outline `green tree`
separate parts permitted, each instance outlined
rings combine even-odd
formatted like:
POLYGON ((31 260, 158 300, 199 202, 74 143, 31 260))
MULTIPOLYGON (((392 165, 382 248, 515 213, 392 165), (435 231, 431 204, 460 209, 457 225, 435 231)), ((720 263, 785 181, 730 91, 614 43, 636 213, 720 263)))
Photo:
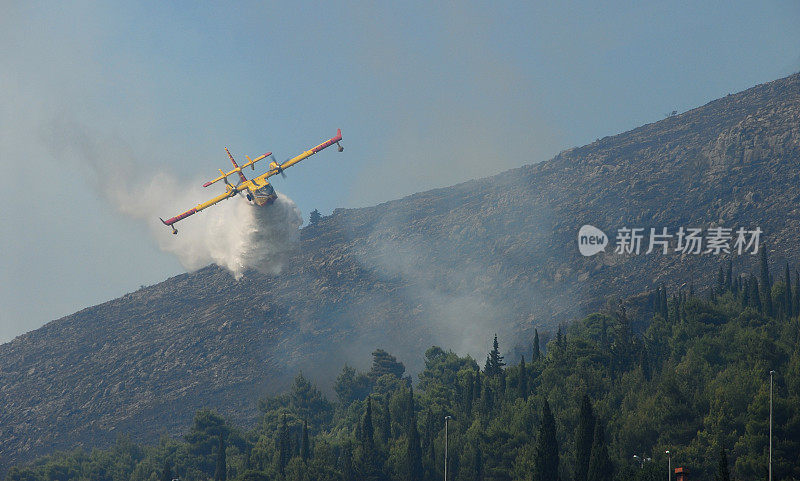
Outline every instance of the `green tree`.
POLYGON ((366 398, 370 392, 371 386, 371 380, 366 374, 360 373, 353 368, 345 364, 335 383, 334 388, 340 403, 344 406, 348 406, 355 401, 360 401, 366 398))
POLYGON ((760 265, 760 282, 762 302, 764 313, 769 316, 774 316, 774 311, 771 292, 772 285, 769 271, 766 245, 764 245, 761 250, 760 265))
POLYGON ((483 457, 480 444, 476 441, 474 449, 474 459, 473 463, 474 475, 474 479, 477 481, 483 481, 484 477, 483 466, 484 468, 483 457))
POLYGON ((592 445, 592 453, 590 458, 589 467, 587 475, 587 481, 612 481, 614 472, 609 456, 607 447, 605 442, 604 431, 602 424, 598 418, 595 424, 595 428, 594 437, 592 445))
POLYGON ((587 477, 591 455, 596 421, 588 394, 584 394, 581 401, 578 424, 576 428, 575 437, 575 469, 574 471, 575 481, 587 481, 587 477))
POLYGON ((210 477, 214 474, 217 463, 214 455, 220 439, 225 439, 231 434, 231 428, 227 424, 223 417, 213 411, 207 410, 198 410, 195 415, 192 426, 189 431, 184 437, 187 442, 187 451, 194 459, 192 463, 198 469, 210 477))
POLYGON ((309 380, 305 378, 301 372, 296 377, 292 386, 289 399, 289 406, 299 419, 312 420, 312 427, 325 424, 333 414, 333 407, 330 403, 324 396, 309 380))
POLYGON ((724 446, 720 448, 720 454, 718 464, 717 471, 715 475, 715 481, 730 481, 730 475, 729 471, 727 454, 724 446))
POLYGON ((160 477, 160 481, 172 481, 173 477, 171 466, 168 460, 165 460, 163 466, 162 471, 160 477))
POLYGON ((345 444, 342 450, 342 454, 340 460, 340 467, 342 475, 342 481, 356 481, 356 476, 353 465, 353 450, 349 439, 345 444))
POLYGON ((239 474, 235 479, 235 481, 270 481, 270 478, 265 472, 256 470, 247 470, 239 474))
POLYGON ((373 382, 383 375, 392 375, 401 379, 405 371, 404 365, 393 356, 387 352, 381 349, 376 349, 372 354, 373 358, 372 367, 368 375, 373 382))
POLYGON ((528 374, 524 356, 525 355, 521 356, 521 361, 519 365, 519 377, 517 387, 518 385, 518 396, 527 401, 528 395, 528 374))
POLYGON ((785 268, 785 273, 784 280, 785 286, 783 303, 784 305, 784 313, 786 318, 791 318, 794 311, 793 309, 792 286, 790 270, 788 262, 787 261, 785 268))
POLYGON ((286 421, 286 417, 285 413, 282 417, 277 441, 278 447, 278 470, 281 475, 285 474, 285 469, 290 457, 289 435, 286 421))
POLYGON ((371 397, 367 397, 365 412, 362 419, 361 440, 365 450, 374 450, 374 431, 372 415, 372 406, 371 397))
POLYGON ((488 354, 484 371, 487 376, 492 377, 501 375, 503 372, 503 367, 506 365, 500 353, 498 344, 497 335, 495 334, 493 342, 493 347, 489 354, 488 354))
POLYGON ((540 348, 540 340, 539 336, 538 329, 535 328, 534 338, 533 345, 533 360, 535 361, 539 359, 541 355, 540 348))
POLYGON ((226 481, 227 477, 227 470, 226 447, 224 437, 220 434, 218 439, 218 443, 216 465, 214 477, 214 481, 226 481))
POLYGON ((559 454, 555 421, 548 401, 545 398, 542 409, 542 417, 541 424, 535 450, 535 460, 533 476, 533 481, 557 481, 559 478, 558 470, 559 460, 559 454))
POLYGON ((383 454, 377 450, 374 441, 374 431, 372 415, 372 404, 371 397, 367 397, 366 409, 361 424, 361 447, 358 465, 358 478, 361 480, 380 480, 385 479, 385 458, 383 454))
POLYGON ((800 315, 800 271, 795 270, 795 279, 792 306, 793 304, 793 315, 796 316, 800 315))
POLYGON ((301 449, 301 456, 304 461, 308 461, 310 457, 310 449, 308 428, 308 424, 307 420, 304 420, 303 428, 302 432, 301 449))
POLYGON ((389 397, 388 395, 385 395, 383 401, 383 412, 381 428, 381 439, 384 445, 388 445, 391 437, 391 417, 389 397))
POLYGON ((411 481, 421 481, 423 477, 422 453, 421 449, 420 438, 417 425, 417 419, 413 396, 413 390, 410 396, 410 404, 409 408, 410 414, 407 429, 407 441, 406 460, 408 468, 408 472, 407 479, 411 481))
POLYGON ((321 220, 322 216, 318 210, 314 209, 310 214, 309 217, 310 225, 315 225, 321 220))
POLYGON ((759 312, 764 312, 762 303, 760 293, 758 282, 755 278, 751 276, 749 283, 749 306, 755 308, 759 312))
MULTIPOLYGON (((733 289, 733 275, 732 260, 730 257, 728 260, 725 281, 725 288, 730 291, 733 289)), ((690 295, 692 289, 690 285, 690 295)))

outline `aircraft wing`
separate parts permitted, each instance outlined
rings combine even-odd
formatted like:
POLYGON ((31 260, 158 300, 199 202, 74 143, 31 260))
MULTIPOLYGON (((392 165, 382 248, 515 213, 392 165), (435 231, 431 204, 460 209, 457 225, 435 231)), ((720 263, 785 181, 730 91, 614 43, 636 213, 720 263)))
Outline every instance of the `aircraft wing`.
POLYGON ((177 234, 177 229, 172 225, 177 222, 186 218, 211 206, 236 195, 236 191, 232 190, 225 191, 226 192, 198 205, 193 208, 167 220, 161 219, 162 223, 173 228, 173 234, 177 234))
MULTIPOLYGON (((279 174, 284 170, 317 153, 332 145, 339 143, 342 139, 341 129, 337 129, 337 135, 322 143, 306 151, 295 157, 290 159, 279 165, 273 162, 270 166, 270 171, 252 179, 255 184, 260 185, 264 183, 270 177, 279 174)), ((339 148, 341 152, 343 149, 340 144, 339 148)))

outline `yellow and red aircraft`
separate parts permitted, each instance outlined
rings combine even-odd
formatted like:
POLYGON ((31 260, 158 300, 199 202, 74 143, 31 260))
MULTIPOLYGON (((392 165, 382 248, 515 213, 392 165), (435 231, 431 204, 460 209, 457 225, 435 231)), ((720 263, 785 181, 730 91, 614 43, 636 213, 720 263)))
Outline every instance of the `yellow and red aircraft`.
POLYGON ((248 200, 259 206, 270 204, 277 198, 274 189, 267 179, 272 176, 279 174, 285 177, 284 170, 334 144, 338 145, 338 151, 342 153, 343 147, 338 143, 342 140, 341 129, 337 129, 337 134, 328 140, 280 164, 276 162, 271 151, 252 160, 246 156, 248 162, 240 166, 236 162, 226 147, 225 150, 235 169, 225 173, 220 169, 220 176, 204 184, 203 187, 207 187, 221 180, 226 184, 226 192, 215 197, 181 214, 166 220, 160 219, 162 223, 172 228, 172 234, 178 234, 174 224, 190 216, 222 201, 240 194, 244 194, 248 200), (272 161, 269 165, 269 171, 250 180, 246 178, 242 171, 246 166, 255 171, 255 163, 268 157, 272 157, 272 161), (233 186, 226 178, 233 174, 238 174, 240 182, 233 186))

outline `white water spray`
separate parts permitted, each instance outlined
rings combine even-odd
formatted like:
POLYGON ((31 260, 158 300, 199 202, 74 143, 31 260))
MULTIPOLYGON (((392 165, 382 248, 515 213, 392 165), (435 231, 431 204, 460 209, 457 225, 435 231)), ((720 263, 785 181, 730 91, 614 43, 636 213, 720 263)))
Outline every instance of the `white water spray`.
POLYGON ((229 270, 238 280, 247 269, 256 269, 264 273, 277 274, 282 269, 283 261, 299 238, 299 227, 303 224, 300 211, 291 199, 280 193, 274 203, 264 206, 253 205, 240 196, 223 201, 176 224, 179 234, 175 235, 159 221, 158 216, 173 215, 192 207, 211 194, 208 189, 181 185, 170 175, 160 174, 148 182, 129 190, 110 193, 117 208, 125 214, 148 222, 161 250, 174 254, 186 269, 195 270, 212 262, 229 270))

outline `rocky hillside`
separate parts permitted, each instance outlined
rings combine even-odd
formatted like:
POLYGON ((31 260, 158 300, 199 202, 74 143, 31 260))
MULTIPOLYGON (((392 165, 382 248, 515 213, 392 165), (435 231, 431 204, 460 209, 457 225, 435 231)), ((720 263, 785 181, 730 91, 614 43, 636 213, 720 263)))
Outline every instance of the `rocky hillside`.
MULTIPOLYGON (((302 231, 301 241, 279 277, 250 273, 238 281, 216 266, 180 276, 55 321, 0 347, 0 467, 61 448, 107 444, 122 432, 146 440, 187 426, 195 409, 211 406, 241 422, 252 418, 259 394, 282 389, 299 368, 312 376, 333 376, 347 360, 365 359, 370 350, 380 346, 402 359, 421 359, 420 353, 433 343, 461 352, 482 355, 494 331, 505 346, 524 343, 536 326, 545 331, 591 309, 608 296, 636 294, 664 281, 674 286, 715 273, 721 258, 712 255, 646 254, 615 254, 613 245, 618 227, 668 228, 672 234, 680 227, 761 227, 774 264, 800 263, 800 74, 724 97, 697 109, 559 154, 550 161, 363 209, 341 210, 302 231), (577 232, 582 224, 593 224, 611 237, 611 246, 594 257, 582 257, 577 248, 577 232)), ((748 270, 754 256, 733 256, 735 265, 748 270)))

